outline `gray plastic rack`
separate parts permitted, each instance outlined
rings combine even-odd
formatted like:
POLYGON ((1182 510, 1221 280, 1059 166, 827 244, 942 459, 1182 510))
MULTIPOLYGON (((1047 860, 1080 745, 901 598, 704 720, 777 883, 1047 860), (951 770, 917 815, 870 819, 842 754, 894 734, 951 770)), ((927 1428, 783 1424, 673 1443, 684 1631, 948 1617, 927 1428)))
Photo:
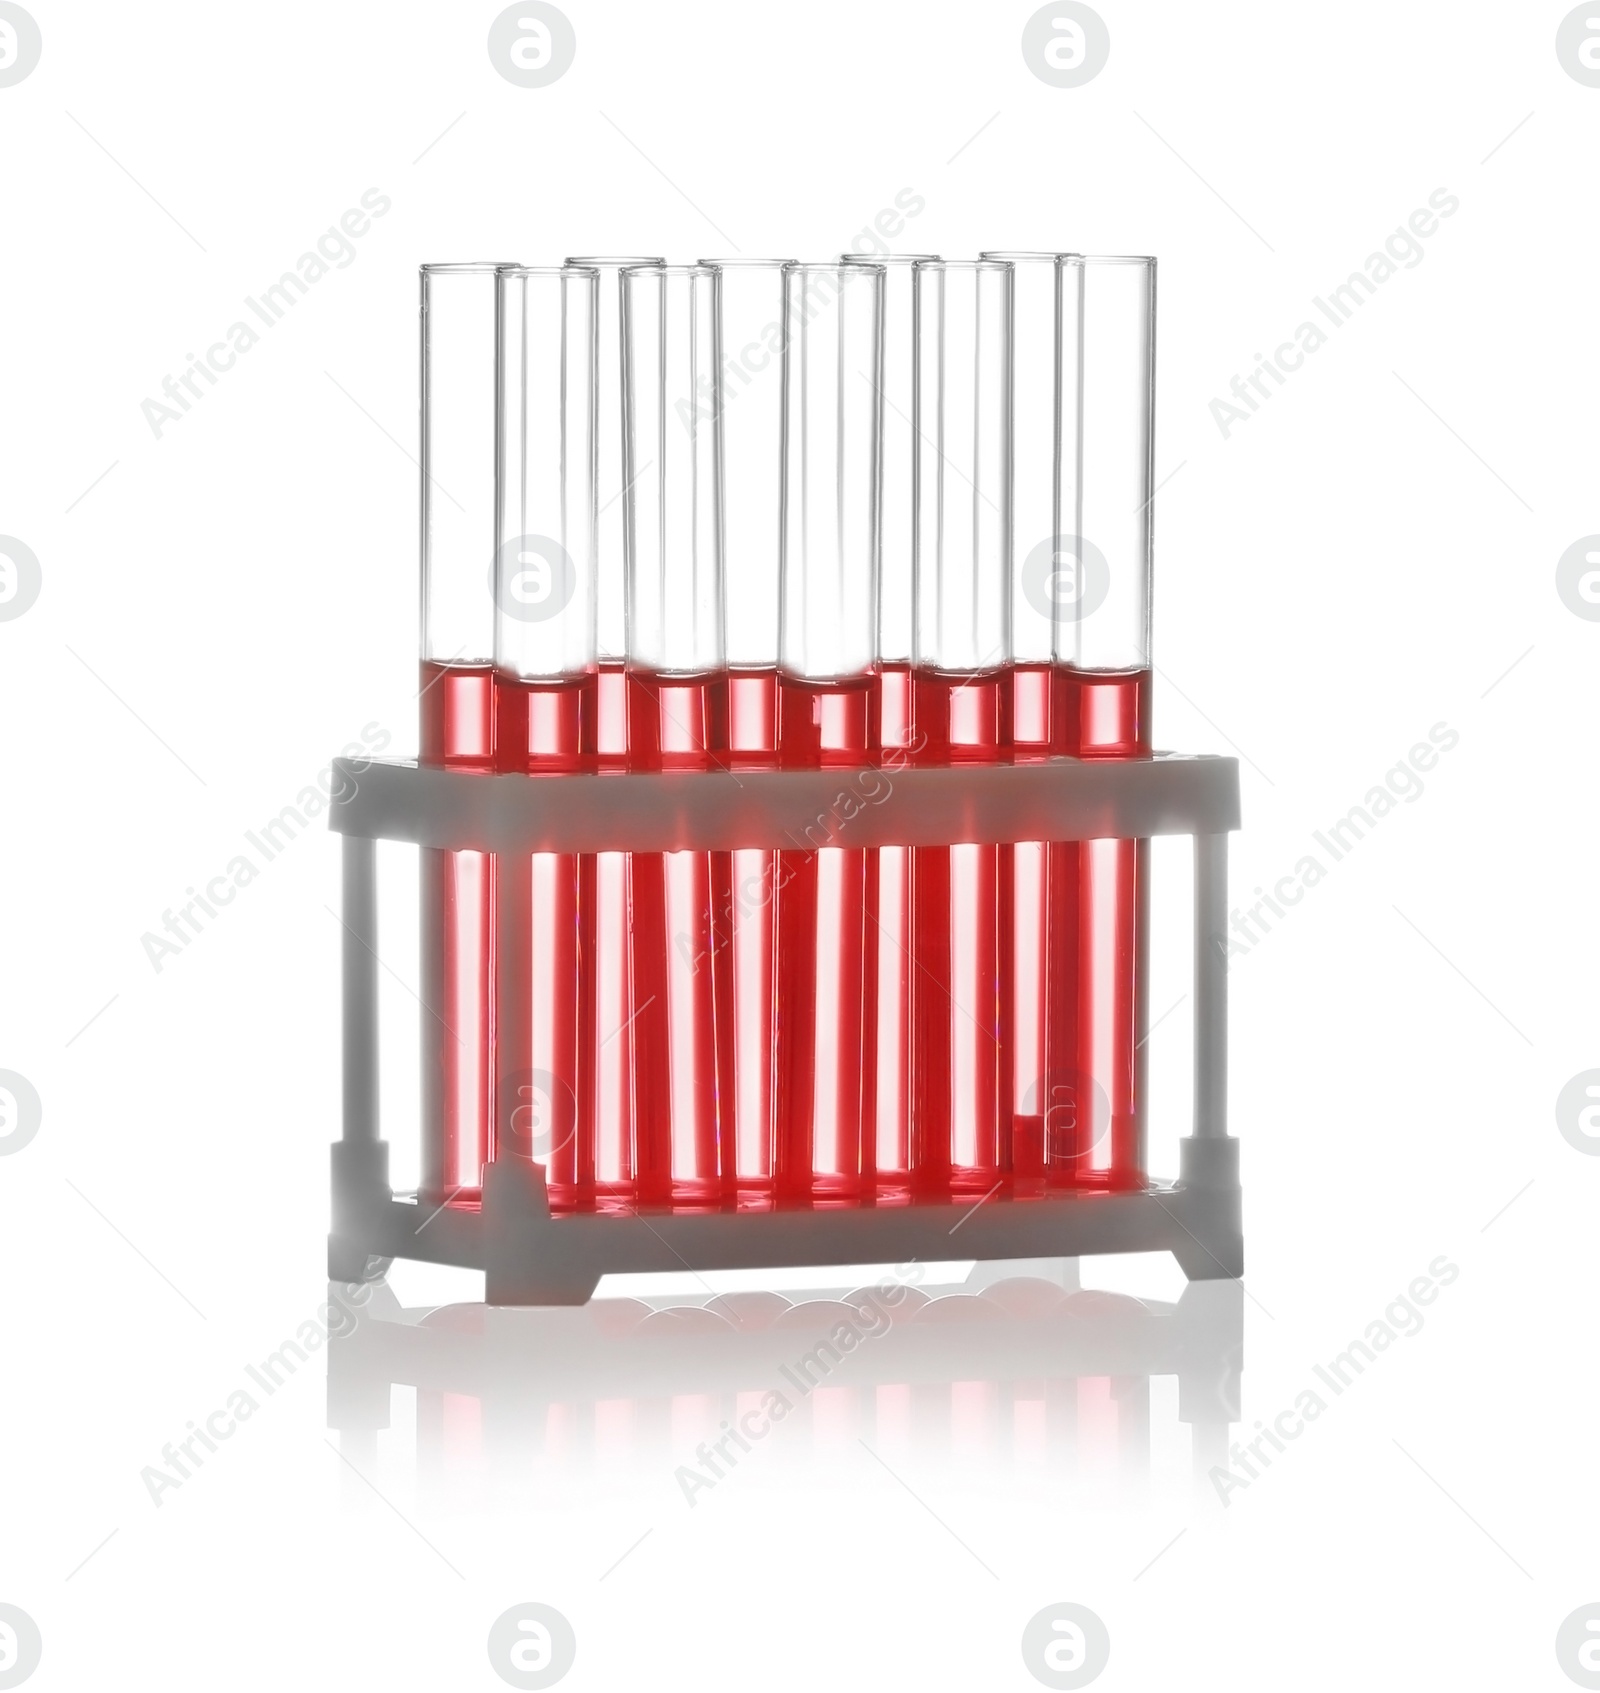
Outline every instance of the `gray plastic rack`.
POLYGON ((411 762, 337 760, 329 826, 343 837, 343 1136, 333 1147, 329 1277, 346 1282, 381 1278, 396 1257, 483 1270, 490 1305, 582 1305, 607 1273, 1037 1257, 1170 1250, 1190 1280, 1240 1277, 1244 1268, 1237 1141, 1226 1135, 1226 835, 1240 825, 1236 760, 1160 753, 1147 758, 954 768, 528 776, 425 769, 411 762), (540 1165, 525 1159, 498 1159, 485 1167, 481 1205, 428 1206, 391 1188, 379 1117, 376 840, 488 853, 853 848, 1159 837, 1194 837, 1194 1121, 1180 1144, 1179 1179, 1129 1192, 1068 1192, 998 1202, 756 1212, 551 1215, 540 1165), (835 801, 851 783, 865 800, 842 822, 835 801), (795 818, 817 819, 802 839, 795 818))

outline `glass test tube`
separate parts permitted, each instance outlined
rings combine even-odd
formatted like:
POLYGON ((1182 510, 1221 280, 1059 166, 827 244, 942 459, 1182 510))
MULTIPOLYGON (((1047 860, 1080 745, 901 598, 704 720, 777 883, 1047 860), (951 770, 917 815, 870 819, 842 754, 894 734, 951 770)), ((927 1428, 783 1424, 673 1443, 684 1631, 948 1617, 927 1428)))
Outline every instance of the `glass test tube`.
MULTIPOLYGON (((936 763, 990 763, 1004 756, 1006 657, 1010 646, 1012 265, 983 260, 916 266, 918 496, 916 537, 917 657, 914 712, 919 758, 936 763)), ((1012 948, 1009 856, 998 847, 964 844, 916 851, 914 856, 913 1105, 913 1186, 927 1198, 988 1191, 1007 1174, 1014 1081, 1009 1053, 1012 948)))
MULTIPOLYGON (((626 767, 626 616, 627 580, 624 509, 621 274, 627 268, 661 268, 666 261, 658 257, 570 257, 564 262, 599 272, 597 335, 596 725, 595 754, 600 771, 623 771, 626 767)), ((629 888, 628 855, 617 851, 595 855, 595 1174, 598 1207, 625 1210, 635 1196, 633 1173, 633 1046, 628 954, 629 888)))
MULTIPOLYGON (((596 452, 596 337, 599 275, 592 267, 504 268, 497 274, 497 520, 494 572, 498 712, 495 768, 530 775, 578 772, 594 767, 596 452)), ((496 1156, 529 1158, 544 1167, 552 1209, 587 1208, 594 1204, 594 855, 535 853, 527 857, 501 856, 496 887, 496 1156)))
MULTIPOLYGON (((1076 752, 1075 744, 1056 745, 1052 709, 1054 665, 1064 629, 1071 640, 1072 602, 1062 597, 1060 558, 1077 526, 1057 519, 1063 497, 1075 508, 1078 446, 1078 343, 1081 331, 1081 267, 1072 255, 1047 252, 987 252, 980 256, 1013 265, 1013 521, 1006 745, 1014 761, 1076 752)), ((1011 1025, 1013 1112, 1010 1163, 1014 1192, 1038 1191, 1043 1185, 1053 1078, 1046 1073, 1048 1000, 1056 998, 1058 1019, 1066 1020, 1076 1008, 1078 843, 1023 842, 1002 850, 1011 860, 1013 991, 1011 1025)))
MULTIPOLYGON (((728 762, 733 769, 769 768, 776 760, 780 549, 782 513, 784 313, 784 259, 701 260, 718 271, 721 343, 722 483, 725 631, 728 672, 728 762)), ((735 1185, 742 1206, 770 1204, 774 1126, 776 915, 777 853, 759 848, 732 852, 730 909, 713 914, 718 947, 731 951, 732 978, 733 1088, 735 1185)))
MULTIPOLYGON (((420 271, 421 659, 419 691, 420 761, 465 769, 490 770, 494 744, 494 604, 485 579, 494 548, 495 264, 424 265, 420 271)), ((435 1206, 451 1198, 476 1199, 490 1149, 491 929, 491 864, 487 854, 421 850, 422 1120, 421 1194, 435 1206)))
MULTIPOLYGON (((877 639, 883 266, 792 265, 785 270, 785 438, 778 753, 785 767, 861 767, 877 756, 872 694, 877 639)), ((803 847, 779 854, 778 1114, 776 1176, 780 1200, 804 1204, 853 1203, 871 1181, 874 1146, 868 1131, 875 1090, 874 1001, 877 935, 867 850, 848 846, 850 818, 872 795, 850 793, 850 778, 841 777, 841 801, 802 829, 803 847)))
MULTIPOLYGON (((881 435, 881 540, 879 574, 876 698, 877 737, 885 769, 901 768, 914 754, 912 666, 915 650, 914 531, 915 515, 915 265, 938 260, 934 254, 845 256, 841 263, 877 263, 884 268, 881 435)), ((877 926, 875 1158, 878 1203, 908 1200, 911 1159, 911 1091, 912 851, 906 847, 884 847, 874 853, 877 926)))
MULTIPOLYGON (((638 771, 722 769, 728 757, 721 537, 721 386, 717 272, 708 266, 625 269, 623 295, 626 522, 629 569, 628 736, 630 769, 638 771)), ((635 1160, 640 1205, 715 1206, 721 1202, 723 1173, 734 1170, 733 1112, 719 1113, 719 1078, 732 1075, 731 1031, 715 1012, 731 1002, 730 955, 716 944, 712 915, 727 908, 732 888, 729 853, 634 854, 631 962, 636 1102, 635 1160)))
MULTIPOLYGON (((1083 300, 1081 469, 1071 602, 1071 645, 1063 648, 1057 683, 1067 700, 1062 716, 1075 727, 1078 757, 1146 756, 1151 751, 1149 658, 1156 263, 1152 257, 1085 257, 1082 261, 1083 300)), ((1079 967, 1075 1046, 1065 1050, 1061 1068, 1082 1082, 1074 1113, 1084 1179, 1116 1187, 1136 1187, 1144 1181, 1145 1028, 1147 1023, 1149 843, 1100 840, 1083 843, 1079 903, 1079 967)))

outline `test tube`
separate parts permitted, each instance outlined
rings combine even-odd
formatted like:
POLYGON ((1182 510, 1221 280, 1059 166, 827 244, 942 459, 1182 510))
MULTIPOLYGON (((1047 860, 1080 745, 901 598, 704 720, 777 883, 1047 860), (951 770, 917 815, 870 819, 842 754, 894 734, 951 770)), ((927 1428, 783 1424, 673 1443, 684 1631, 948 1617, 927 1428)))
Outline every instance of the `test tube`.
MULTIPOLYGON (((1011 396, 1013 267, 1007 262, 980 260, 916 265, 918 494, 916 536, 917 652, 914 710, 919 759, 937 763, 993 763, 1005 756, 1003 729, 1011 621, 1011 396)), ((988 1192, 1005 1177, 1011 1125, 1013 1078, 1009 1053, 1012 945, 1008 855, 995 846, 962 844, 917 850, 913 863, 915 898, 913 1010, 914 1188, 929 1197, 988 1192)))
MULTIPOLYGON (((1071 638, 1057 671, 1063 721, 1075 724, 1076 756, 1087 758, 1145 756, 1151 751, 1149 650, 1156 262, 1152 257, 1083 257, 1081 477, 1074 545, 1068 557, 1071 638)), ((1063 1069, 1079 1088, 1065 1127, 1073 1129, 1080 1180, 1118 1188, 1142 1186, 1144 1179, 1145 1026, 1147 1022, 1149 855, 1145 841, 1094 840, 1082 844, 1078 906, 1079 956, 1075 1045, 1046 1065, 1052 1075, 1063 1069)))
MULTIPOLYGON (((914 755, 912 666, 915 650, 914 534, 915 512, 915 265, 938 261, 932 254, 844 255, 842 264, 880 264, 884 270, 881 406, 881 519, 875 716, 883 763, 892 773, 914 755)), ((878 1204, 907 1201, 911 1160, 911 1095, 912 851, 906 847, 883 847, 874 852, 877 929, 875 1159, 878 1204)))
MULTIPOLYGON (((776 761, 780 543, 783 446, 784 266, 791 260, 742 258, 700 261, 718 272, 721 341, 722 481, 725 632, 728 673, 728 761, 733 770, 771 767, 776 761)), ((718 1014, 733 1027, 734 1182, 739 1205, 748 1208, 771 1204, 773 1152, 777 853, 762 849, 741 849, 731 854, 730 908, 713 914, 717 946, 731 951, 732 1003, 718 1014)))
MULTIPOLYGON (((599 275, 597 330, 596 728, 595 751, 599 770, 626 770, 626 615, 627 577, 624 528, 623 407, 621 364, 621 272, 628 268, 660 268, 666 262, 660 257, 568 257, 565 264, 595 269, 599 275)), ((633 1176, 632 1005, 629 992, 628 935, 629 908, 628 855, 619 851, 595 854, 595 1166, 597 1205, 602 1209, 628 1209, 635 1194, 633 1176)))
MULTIPOLYGON (((488 771, 494 752, 494 606, 484 576, 495 547, 495 263, 424 265, 420 272, 421 658, 419 692, 419 757, 424 764, 488 771)), ((491 880, 488 854, 421 850, 422 1120, 421 1195, 430 1204, 477 1197, 491 1140, 491 880)))
MULTIPOLYGON (((636 772, 725 768, 728 752, 721 537, 721 423, 718 273, 708 266, 624 269, 623 294, 626 527, 629 569, 628 766, 636 772)), ((719 1078, 732 1074, 730 1031, 714 1015, 731 997, 728 950, 717 946, 712 915, 726 909, 732 889, 729 853, 674 852, 633 855, 631 959, 636 1105, 635 1161, 640 1205, 709 1208, 722 1200, 722 1173, 734 1170, 733 1112, 719 1113, 719 1078)))
MULTIPOLYGON (((1076 750, 1075 745, 1055 746, 1051 707, 1057 651, 1072 637, 1070 599, 1062 599, 1059 559, 1078 526, 1057 516, 1062 501, 1075 502, 1078 443, 1078 343, 1081 332, 1081 266, 1070 253, 994 251, 980 257, 1013 265, 1013 519, 1007 743, 1011 759, 1025 761, 1076 750)), ((1014 1192, 1038 1191, 1044 1184, 1046 1130, 1053 1079, 1046 1072, 1048 1001, 1053 994, 1063 1021, 1076 1009, 1078 844, 1022 842, 1001 850, 1011 859, 1013 992, 1011 1026, 1013 1113, 1010 1163, 1014 1192)))
MULTIPOLYGON (((599 273, 591 267, 503 268, 497 273, 497 521, 494 566, 497 690, 496 769, 534 777, 594 768, 596 669, 596 335, 599 273)), ((496 891, 496 1157, 528 1158, 544 1167, 551 1208, 562 1211, 594 1205, 594 856, 543 852, 500 856, 496 891)))
MULTIPOLYGON (((795 264, 785 269, 785 435, 778 756, 783 767, 861 767, 877 757, 873 686, 877 636, 883 283, 882 266, 795 264)), ((776 1178, 780 1202, 821 1205, 857 1203, 872 1178, 874 1145, 867 1131, 875 1092, 874 1008, 877 934, 868 851, 848 845, 851 817, 869 795, 850 796, 851 778, 841 775, 841 801, 797 831, 797 849, 779 854, 778 1111, 776 1178)))

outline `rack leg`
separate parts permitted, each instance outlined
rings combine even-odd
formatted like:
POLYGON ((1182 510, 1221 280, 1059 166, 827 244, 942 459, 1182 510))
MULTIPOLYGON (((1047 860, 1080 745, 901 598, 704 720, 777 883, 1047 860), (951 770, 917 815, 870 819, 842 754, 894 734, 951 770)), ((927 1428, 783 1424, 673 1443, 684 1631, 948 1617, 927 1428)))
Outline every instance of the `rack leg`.
POLYGON ((1216 834, 1195 836, 1194 959, 1195 1034, 1194 1041, 1194 1121, 1191 1135, 1180 1141, 1180 1183, 1193 1199, 1188 1238, 1173 1254, 1191 1282, 1239 1277, 1243 1271, 1242 1209, 1238 1141, 1227 1136, 1226 1105, 1227 1069, 1227 836, 1216 834))
POLYGON ((1205 1140, 1226 1136, 1227 1044, 1227 966, 1226 959, 1227 891, 1227 838, 1224 834, 1195 836, 1194 961, 1195 1026, 1194 1047, 1194 1135, 1205 1140))
POLYGON ((490 1305, 585 1305, 599 1284, 601 1270, 586 1263, 581 1244, 591 1237, 560 1233, 562 1225, 550 1215, 543 1168, 530 1160, 504 1155, 485 1166, 481 1222, 485 1240, 486 1285, 485 1302, 490 1305))
POLYGON ((342 1139, 332 1147, 332 1227, 328 1249, 328 1273, 331 1280, 348 1283, 381 1279, 391 1261, 368 1251, 366 1220, 374 1208, 391 1202, 386 1144, 379 1137, 376 916, 376 842, 346 834, 342 852, 342 1139))

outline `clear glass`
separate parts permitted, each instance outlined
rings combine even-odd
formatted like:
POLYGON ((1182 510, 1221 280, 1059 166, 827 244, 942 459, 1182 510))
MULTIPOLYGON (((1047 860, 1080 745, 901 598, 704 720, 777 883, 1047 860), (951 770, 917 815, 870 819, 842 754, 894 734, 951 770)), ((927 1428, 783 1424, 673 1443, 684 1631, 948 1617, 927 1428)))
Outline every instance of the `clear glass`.
MULTIPOLYGON (((628 573, 626 541, 622 359, 622 271, 665 266, 661 257, 608 255, 571 257, 566 263, 595 269, 600 276, 597 344, 596 684, 594 702, 594 749, 601 769, 617 770, 626 763, 626 682, 628 573)), ((599 1205, 627 1207, 636 1200, 632 1113, 633 1023, 628 936, 630 894, 628 856, 620 853, 596 854, 594 892, 596 1012, 594 1168, 599 1205)))
MULTIPOLYGON (((1066 255, 1061 270, 1061 301, 1059 353, 1060 418, 1064 438, 1058 461, 1059 477, 1056 510, 1056 529, 1061 536, 1076 537, 1082 534, 1082 500, 1084 433, 1083 351, 1084 347, 1084 259, 1078 255, 1066 255)), ((1077 649, 1076 597, 1070 594, 1056 608, 1056 663, 1070 663, 1077 649)))
MULTIPOLYGON (((740 257, 701 260, 719 272, 721 364, 723 522, 728 761, 734 769, 770 768, 777 753, 783 454, 784 268, 791 260, 740 257)), ((720 924, 731 960, 731 1010, 717 1014, 733 1035, 733 1179, 740 1205, 770 1204, 773 1172, 777 853, 756 849, 732 851, 730 899, 720 924)))
POLYGON ((720 668, 724 661, 721 550, 721 416, 717 270, 703 266, 629 269, 622 272, 625 508, 629 567, 628 660, 659 673, 691 674, 720 668))
POLYGON ((1045 252, 984 252, 982 259, 1011 263, 1014 273, 1012 317, 1013 361, 1012 384, 1013 513, 1010 658, 1023 665, 1046 665, 1070 652, 1075 635, 1073 594, 1060 591, 1073 575, 1058 568, 1061 554, 1070 560, 1076 534, 1080 407, 1079 372, 1083 271, 1076 255, 1045 252))
MULTIPOLYGON (((425 763, 475 770, 488 770, 494 747, 495 687, 491 666, 496 618, 491 586, 495 523, 495 264, 423 265, 420 274, 420 414, 421 670, 418 696, 420 756, 425 763)), ((430 1208, 461 1198, 475 1200, 490 1145, 491 871, 487 854, 427 849, 420 856, 422 1196, 430 1208)))
MULTIPOLYGON (((1020 762, 1065 749, 1066 712, 1051 709, 1061 691, 1052 674, 1059 654, 1070 653, 1075 637, 1076 488, 1079 445, 1079 342, 1081 334, 1081 267, 1073 255, 1050 252, 986 252, 980 257, 1013 264, 1013 469, 1012 620, 1009 658, 1009 757, 1020 762)), ((1045 1110, 1039 1102, 1052 1085, 1045 1073, 1051 1004, 1063 1022, 1076 979, 1057 957, 1073 929, 1063 908, 1051 909, 1052 889, 1059 885, 1063 904, 1075 887, 1076 846, 1032 841, 1002 849, 1000 876, 1009 879, 1010 912, 1000 912, 1000 931, 1010 921, 1011 1178, 1016 1192, 1036 1192, 1043 1183, 1045 1110)), ((950 853, 953 891, 965 859, 983 859, 965 848, 950 853)))
POLYGON ((498 272, 496 440, 497 525, 495 538, 496 662, 501 673, 522 678, 558 678, 592 671, 596 655, 596 367, 599 272, 591 267, 503 268, 498 272))
POLYGON ((877 652, 877 575, 880 537, 879 462, 884 267, 875 265, 796 265, 785 270, 785 320, 788 342, 785 382, 785 454, 780 665, 791 676, 826 681, 869 673, 877 652))
POLYGON ((722 469, 725 637, 727 664, 736 671, 775 667, 778 651, 783 403, 783 273, 789 259, 739 259, 700 260, 718 272, 722 347, 721 396, 725 419, 722 435, 722 469))
POLYGON ((936 254, 866 256, 844 254, 842 264, 879 264, 885 269, 882 342, 881 533, 879 572, 878 658, 891 665, 909 665, 915 649, 914 539, 916 490, 915 409, 915 265, 939 262, 936 254))
POLYGON ((1082 440, 1081 512, 1076 532, 1083 538, 1083 567, 1072 662, 1082 670, 1140 670, 1149 664, 1156 269, 1154 257, 1083 257, 1082 405, 1085 428, 1082 440))
MULTIPOLYGON (((915 650, 915 506, 916 502, 915 397, 915 265, 938 260, 934 254, 842 254, 841 263, 882 265, 884 272, 881 401, 881 479, 875 740, 887 759, 905 759, 912 736, 912 662, 915 650)), ((873 854, 872 881, 877 947, 872 1158, 880 1197, 907 1195, 911 1160, 912 855, 909 848, 885 847, 873 854)))
POLYGON ((492 657, 495 619, 488 578, 494 554, 495 504, 495 363, 496 263, 425 265, 420 270, 421 657, 442 664, 487 664, 492 657))
POLYGON ((1009 263, 982 261, 921 263, 915 266, 917 359, 916 428, 918 462, 916 546, 917 664, 949 672, 986 670, 1004 662, 1010 642, 1011 499, 1011 327, 1013 268, 1009 263))
POLYGON ((565 259, 565 265, 595 269, 600 276, 597 329, 597 408, 596 646, 600 663, 620 663, 625 656, 627 583, 623 496, 624 483, 621 354, 621 271, 627 268, 663 267, 664 258, 636 256, 576 256, 565 259))

